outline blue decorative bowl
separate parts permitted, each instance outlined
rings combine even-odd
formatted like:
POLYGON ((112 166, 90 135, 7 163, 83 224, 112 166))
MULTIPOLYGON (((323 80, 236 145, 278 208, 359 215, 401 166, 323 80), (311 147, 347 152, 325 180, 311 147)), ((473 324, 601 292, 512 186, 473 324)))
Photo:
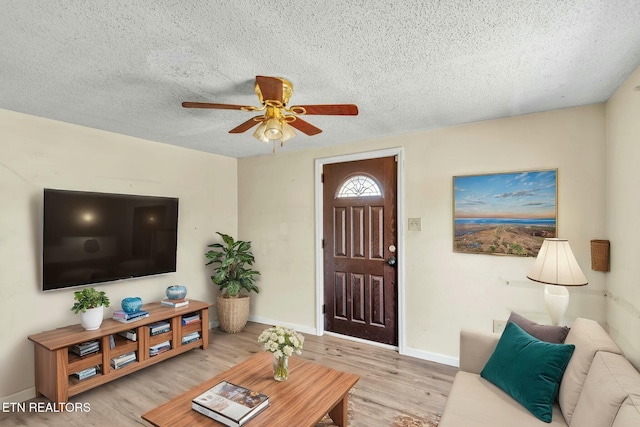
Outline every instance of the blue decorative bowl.
POLYGON ((177 300, 182 299, 186 297, 187 291, 186 287, 181 285, 171 285, 173 286, 169 286, 166 290, 166 295, 169 300, 177 300))
POLYGON ((140 297, 127 297, 122 300, 121 303, 122 310, 127 313, 132 313, 137 311, 140 310, 140 309, 142 305, 142 301, 140 297))

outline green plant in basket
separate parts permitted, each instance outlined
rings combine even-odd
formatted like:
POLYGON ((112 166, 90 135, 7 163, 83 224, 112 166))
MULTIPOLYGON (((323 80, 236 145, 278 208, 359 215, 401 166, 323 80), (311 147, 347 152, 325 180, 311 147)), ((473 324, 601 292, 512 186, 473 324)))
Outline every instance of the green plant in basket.
POLYGON ((205 253, 206 258, 210 260, 206 265, 214 263, 220 264, 214 268, 214 274, 211 278, 212 282, 217 285, 222 293, 231 298, 237 297, 241 290, 252 291, 259 293, 259 289, 254 283, 256 275, 260 275, 259 272, 250 268, 254 262, 254 258, 251 248, 251 242, 239 240, 235 240, 232 236, 217 232, 223 239, 223 243, 215 243, 207 246, 214 249, 212 249, 205 253))
POLYGON ((74 292, 74 298, 76 301, 71 309, 76 314, 80 312, 85 313, 87 309, 96 308, 100 306, 109 307, 110 302, 104 291, 98 291, 93 288, 86 288, 81 291, 74 292))

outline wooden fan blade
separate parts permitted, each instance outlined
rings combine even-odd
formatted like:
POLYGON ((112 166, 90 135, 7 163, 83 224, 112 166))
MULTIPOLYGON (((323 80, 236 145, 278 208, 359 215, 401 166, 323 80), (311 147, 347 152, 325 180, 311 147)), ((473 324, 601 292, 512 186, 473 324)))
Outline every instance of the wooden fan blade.
POLYGON ((279 79, 271 77, 263 76, 256 76, 256 82, 259 87, 262 94, 263 100, 267 100, 278 101, 283 103, 283 82, 279 79))
POLYGON ((358 107, 354 104, 325 104, 321 105, 308 105, 294 106, 289 109, 296 113, 298 109, 302 109, 306 110, 306 115, 358 115, 358 107))
POLYGON ((296 119, 287 123, 293 127, 310 136, 318 134, 322 132, 322 130, 307 122, 303 120, 296 116, 296 119))
POLYGON ((260 121, 256 120, 253 119, 257 118, 261 118, 264 116, 257 116, 253 118, 252 118, 241 124, 235 128, 229 131, 229 133, 242 133, 248 130, 257 124, 261 122, 261 119, 260 121))
POLYGON ((207 103, 195 102, 183 102, 182 105, 185 108, 194 108, 217 109, 221 109, 240 110, 244 108, 256 108, 254 107, 247 106, 228 104, 207 103))

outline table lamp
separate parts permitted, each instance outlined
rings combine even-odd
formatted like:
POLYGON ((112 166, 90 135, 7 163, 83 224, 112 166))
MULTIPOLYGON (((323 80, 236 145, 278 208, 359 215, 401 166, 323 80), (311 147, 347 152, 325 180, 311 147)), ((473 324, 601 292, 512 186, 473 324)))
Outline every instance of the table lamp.
POLYGON ((526 276, 531 280, 545 284, 545 289, 544 293, 545 303, 553 325, 559 325, 563 318, 569 303, 569 293, 566 286, 582 286, 587 285, 588 281, 579 266, 571 249, 567 239, 547 238, 543 242, 534 264, 526 276))

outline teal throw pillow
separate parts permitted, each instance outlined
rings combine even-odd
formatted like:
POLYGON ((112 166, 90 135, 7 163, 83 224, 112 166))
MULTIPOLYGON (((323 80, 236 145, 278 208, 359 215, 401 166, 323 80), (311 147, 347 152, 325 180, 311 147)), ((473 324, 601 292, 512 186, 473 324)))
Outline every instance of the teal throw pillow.
POLYGON ((500 388, 521 404, 540 420, 550 423, 552 419, 552 406, 558 392, 560 382, 575 348, 573 344, 558 344, 543 342, 527 333, 514 323, 509 322, 506 326, 494 352, 481 372, 481 376, 500 388))

